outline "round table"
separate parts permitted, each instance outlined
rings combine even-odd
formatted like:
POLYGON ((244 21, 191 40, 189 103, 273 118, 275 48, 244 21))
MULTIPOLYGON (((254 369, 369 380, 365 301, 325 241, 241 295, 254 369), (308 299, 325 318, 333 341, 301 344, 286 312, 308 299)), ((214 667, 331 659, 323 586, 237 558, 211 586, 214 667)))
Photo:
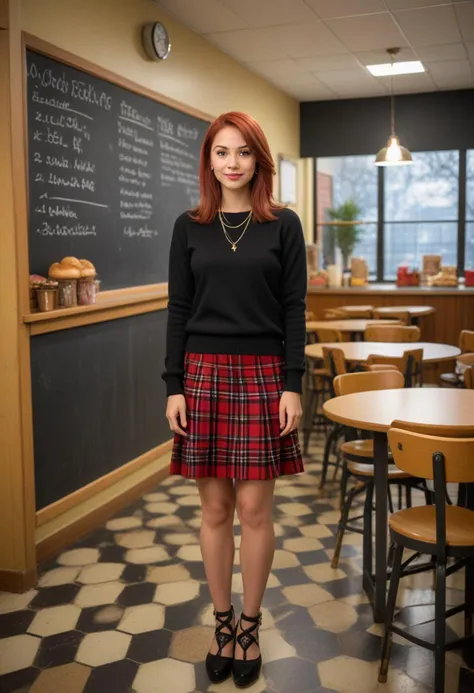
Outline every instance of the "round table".
POLYGON ((394 420, 399 420, 433 427, 433 435, 440 435, 443 428, 459 428, 465 437, 474 436, 474 390, 451 388, 410 388, 406 389, 361 392, 333 398, 324 403, 325 414, 332 420, 354 428, 371 431, 387 432, 394 420))
POLYGON ((305 347, 305 353, 308 358, 323 359, 323 347, 342 349, 346 360, 365 363, 370 355, 375 355, 393 357, 397 358, 402 357, 405 351, 423 348, 423 363, 447 361, 456 359, 462 351, 456 346, 426 342, 393 343, 391 342, 332 342, 330 343, 322 343, 310 344, 305 347))
POLYGON ((353 313, 368 312, 374 310, 374 305, 349 305, 347 306, 337 306, 335 310, 342 310, 349 315, 353 313))
MULTIPOLYGON (((355 393, 331 399, 324 403, 323 409, 328 419, 352 428, 374 432, 374 467, 376 502, 375 519, 376 540, 375 545, 375 580, 372 574, 372 542, 370 537, 364 544, 363 585, 374 607, 374 618, 377 623, 385 620, 387 563, 387 487, 388 457, 387 432, 395 420, 432 427, 432 435, 470 437, 474 437, 474 390, 434 388, 413 388, 411 389, 385 390, 355 393)), ((371 534, 372 528, 368 527, 363 529, 371 534)))
POLYGON ((394 313, 407 313, 412 321, 420 317, 428 315, 435 312, 435 308, 431 306, 422 306, 378 306, 374 307, 374 311, 379 315, 390 317, 394 313))
POLYGON ((397 320, 391 319, 382 320, 376 319, 359 319, 328 320, 324 321, 310 321, 306 322, 306 332, 313 332, 320 329, 333 329, 342 332, 348 332, 352 334, 359 333, 364 333, 366 328, 371 325, 376 325, 397 324, 397 320))

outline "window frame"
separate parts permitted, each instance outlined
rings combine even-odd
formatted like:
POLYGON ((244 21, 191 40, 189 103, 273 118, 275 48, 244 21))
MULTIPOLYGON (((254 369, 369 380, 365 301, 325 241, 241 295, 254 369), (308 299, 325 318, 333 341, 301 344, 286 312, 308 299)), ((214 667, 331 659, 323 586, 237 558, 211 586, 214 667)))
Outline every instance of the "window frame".
MULTIPOLYGON (((467 176, 467 151, 474 151, 471 147, 461 149, 450 149, 449 151, 457 151, 459 164, 458 173, 458 201, 457 208, 458 212, 457 219, 445 220, 451 223, 457 223, 457 267, 459 276, 464 275, 466 255, 466 211, 467 176)), ((394 279, 386 279, 384 263, 385 239, 385 224, 394 223, 385 219, 385 167, 378 167, 377 190, 377 209, 378 215, 377 228, 377 257, 375 278, 371 283, 394 283, 394 279)), ((314 184, 313 191, 314 219, 313 242, 317 243, 320 225, 317 218, 317 185, 318 159, 317 156, 314 160, 314 184)), ((415 223, 410 221, 398 221, 395 223, 415 223)), ((433 221, 429 223, 439 223, 444 220, 433 221)), ((432 151, 446 151, 448 150, 428 150, 432 151)), ((415 158, 417 152, 412 152, 415 158)), ((334 158, 343 158, 341 155, 334 158)), ((326 156, 321 159, 331 158, 326 156)))

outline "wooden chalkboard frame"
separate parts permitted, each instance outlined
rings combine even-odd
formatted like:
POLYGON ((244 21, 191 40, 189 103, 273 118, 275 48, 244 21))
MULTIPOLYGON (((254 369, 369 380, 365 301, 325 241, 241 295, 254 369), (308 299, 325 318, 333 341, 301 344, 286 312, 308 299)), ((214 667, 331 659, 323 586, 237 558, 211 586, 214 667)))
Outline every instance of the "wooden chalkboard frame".
MULTIPOLYGON (((166 282, 105 291, 100 294, 100 299, 95 306, 79 307, 72 309, 61 309, 48 313, 34 313, 24 312, 23 322, 30 326, 30 334, 36 334, 75 327, 81 325, 129 316, 150 310, 158 310, 166 308, 168 286, 166 282)), ((31 50, 72 67, 89 73, 94 76, 181 112, 211 123, 216 117, 158 93, 111 71, 27 33, 22 32, 23 74, 23 112, 24 146, 26 181, 26 194, 28 200, 28 158, 27 91, 26 50, 31 50)), ((24 248, 26 265, 28 262, 28 239, 24 248)))

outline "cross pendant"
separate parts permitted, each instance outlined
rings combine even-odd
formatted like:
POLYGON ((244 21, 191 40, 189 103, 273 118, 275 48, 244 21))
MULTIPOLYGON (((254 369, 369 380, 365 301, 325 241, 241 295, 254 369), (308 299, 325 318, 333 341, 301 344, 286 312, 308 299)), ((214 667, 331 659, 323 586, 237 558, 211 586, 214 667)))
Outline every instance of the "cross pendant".
POLYGON ((235 252, 237 248, 238 247, 234 244, 233 244, 231 249, 235 252))

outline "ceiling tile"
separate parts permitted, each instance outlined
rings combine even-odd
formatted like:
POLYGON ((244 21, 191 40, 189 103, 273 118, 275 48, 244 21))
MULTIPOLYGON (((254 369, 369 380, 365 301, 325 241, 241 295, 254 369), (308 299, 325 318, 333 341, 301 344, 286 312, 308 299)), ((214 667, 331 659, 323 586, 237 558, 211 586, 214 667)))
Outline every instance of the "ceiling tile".
POLYGON ((319 21, 314 12, 301 0, 260 0, 257 2, 254 0, 219 0, 222 5, 237 15, 250 28, 274 26, 292 23, 319 21))
POLYGON ((385 93, 385 87, 381 84, 365 70, 361 68, 356 69, 321 72, 317 72, 318 79, 322 81, 325 85, 339 93, 343 92, 346 90, 368 89, 371 93, 377 94, 381 94, 385 93))
POLYGON ((453 6, 440 6, 422 9, 402 11, 395 13, 396 18, 408 39, 415 47, 422 46, 429 46, 437 44, 447 44, 458 43, 462 41, 456 21, 456 17, 453 6))
POLYGON ((299 24, 294 24, 278 27, 259 29, 259 37, 269 43, 279 47, 280 53, 293 58, 300 58, 311 57, 319 55, 331 55, 343 53, 347 50, 341 43, 322 22, 316 21, 315 23, 299 24))
POLYGON ((334 89, 340 98, 345 99, 367 98, 384 96, 388 96, 385 90, 380 91, 380 85, 372 86, 373 85, 364 84, 360 85, 354 82, 352 85, 342 88, 334 89))
POLYGON ((301 69, 313 72, 335 70, 341 70, 355 68, 357 64, 355 57, 348 53, 329 56, 317 56, 309 58, 299 58, 294 61, 301 69))
POLYGON ((304 71, 296 62, 289 58, 284 59, 247 62, 244 64, 251 70, 261 75, 270 78, 302 76, 308 79, 308 71, 304 71))
POLYGON ((421 47, 417 49, 417 53, 421 61, 430 61, 432 62, 442 60, 462 60, 466 58, 466 50, 463 44, 459 43, 455 44, 448 44, 428 46, 421 47))
POLYGON ((468 3, 463 3, 455 4, 455 11, 458 21, 461 33, 465 41, 474 41, 474 5, 473 1, 468 3))
POLYGON ((362 14, 380 12, 386 9, 382 0, 306 0, 307 5, 312 8, 319 17, 323 19, 329 18, 350 16, 362 14))
POLYGON ((204 38, 219 47, 223 52, 227 53, 239 61, 242 62, 277 59, 284 57, 284 53, 281 47, 271 40, 262 36, 262 31, 250 30, 234 31, 205 34, 204 38))
POLYGON ((474 76, 472 66, 468 60, 462 60, 458 61, 452 60, 450 61, 441 61, 427 64, 427 68, 438 87, 444 89, 452 89, 468 87, 469 86, 474 87, 474 76))
POLYGON ((156 4, 185 25, 193 29, 199 33, 206 33, 231 30, 245 28, 246 24, 232 11, 224 7, 216 0, 199 0, 199 4, 194 0, 155 0, 156 4))
MULTIPOLYGON (((355 57, 364 65, 369 65, 386 63, 390 63, 390 57, 385 49, 380 49, 375 51, 359 52, 354 53, 355 57)), ((418 60, 417 56, 411 48, 404 47, 406 48, 401 49, 396 58, 396 62, 418 60)))
POLYGON ((284 91, 301 101, 324 100, 333 100, 337 95, 325 86, 319 83, 309 83, 306 85, 289 85, 285 87, 281 87, 284 91))
MULTIPOLYGON (((428 73, 418 73, 418 74, 398 75, 393 78, 393 90, 395 94, 410 93, 417 93, 431 91, 436 89, 436 86, 428 73)), ((390 78, 379 78, 379 80, 385 87, 390 94, 390 78)))
POLYGON ((465 45, 473 67, 474 67, 474 42, 469 42, 465 44, 465 45))
POLYGON ((413 9, 424 7, 429 7, 439 5, 443 5, 447 4, 451 0, 385 0, 386 3, 390 10, 413 9))
POLYGON ((391 46, 406 46, 406 40, 398 29, 390 14, 387 12, 385 13, 338 19, 331 19, 327 21, 328 25, 349 50, 356 51, 364 51, 370 46, 372 50, 381 48, 385 49, 391 46))

